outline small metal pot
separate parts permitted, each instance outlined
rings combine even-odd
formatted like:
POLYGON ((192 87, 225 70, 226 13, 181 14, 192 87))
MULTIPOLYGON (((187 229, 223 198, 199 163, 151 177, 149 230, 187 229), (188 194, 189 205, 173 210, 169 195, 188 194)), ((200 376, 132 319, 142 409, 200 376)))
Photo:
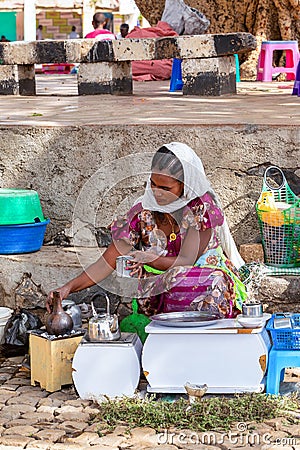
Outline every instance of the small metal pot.
POLYGON ((125 255, 124 256, 120 256, 116 258, 116 268, 117 276, 122 277, 132 278, 133 277, 129 274, 133 271, 132 270, 131 268, 127 268, 128 264, 128 261, 130 261, 134 259, 133 256, 125 255))
POLYGON ((117 340, 121 337, 118 321, 117 315, 112 315, 105 313, 107 314, 101 314, 96 317, 92 317, 89 321, 88 331, 89 335, 89 339, 92 341, 108 341, 117 340))
POLYGON ((263 307, 261 303, 259 302, 254 302, 252 303, 244 303, 242 306, 242 312, 244 316, 255 317, 262 317, 263 315, 263 307))
POLYGON ((81 310, 79 306, 75 304, 75 302, 71 300, 66 299, 62 301, 62 305, 65 312, 66 312, 72 317, 73 321, 73 326, 74 330, 81 328, 82 324, 82 319, 81 310))

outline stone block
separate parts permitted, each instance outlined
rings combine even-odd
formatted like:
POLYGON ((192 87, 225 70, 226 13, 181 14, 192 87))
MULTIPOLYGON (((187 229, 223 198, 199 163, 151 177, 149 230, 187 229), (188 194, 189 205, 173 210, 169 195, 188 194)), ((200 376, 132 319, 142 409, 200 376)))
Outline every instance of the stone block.
POLYGON ((39 398, 29 395, 21 395, 17 396, 14 396, 7 400, 7 405, 20 404, 24 404, 34 406, 36 407, 37 403, 38 405, 39 398))
POLYGON ((213 36, 215 49, 218 56, 239 53, 247 52, 250 50, 255 50, 257 45, 256 39, 252 34, 248 33, 225 33, 221 34, 215 34, 210 36, 213 36))
POLYGON ((82 64, 79 66, 78 77, 78 91, 79 95, 111 94, 132 94, 133 90, 132 86, 131 63, 127 62, 114 63, 108 62, 100 62, 102 63, 86 64, 82 64))
POLYGON ((111 41, 113 50, 114 59, 118 61, 125 61, 132 60, 130 61, 147 60, 154 59, 155 55, 155 39, 127 39, 121 40, 111 41))
MULTIPOLYGON (((14 45, 9 45, 3 46, 3 51, 2 56, 4 64, 15 64, 20 65, 24 64, 27 65, 36 63, 36 46, 34 41, 32 42, 17 41, 12 43, 14 45)), ((1 53, 1 48, 0 51, 1 53)))
POLYGON ((110 62, 115 61, 113 47, 113 41, 108 40, 98 41, 94 41, 93 39, 94 44, 92 48, 89 50, 87 54, 82 54, 82 62, 96 63, 101 61, 106 62, 110 62))
MULTIPOLYGON (((98 41, 91 39, 80 39, 74 44, 68 40, 50 40, 26 42, 16 42, 0 43, 0 59, 3 64, 31 64, 75 62, 126 61, 177 58, 203 58, 229 55, 252 50, 256 48, 256 41, 254 36, 249 33, 227 33, 225 34, 214 34, 187 36, 180 36, 146 39, 132 39, 108 41, 98 41), (74 52, 67 53, 67 47, 74 45, 81 50, 79 60, 73 60, 74 52)), ((47 33, 59 31, 57 26, 47 26, 47 33)))
POLYGON ((178 42, 176 37, 168 37, 164 38, 160 38, 155 40, 155 54, 153 59, 159 59, 157 60, 172 58, 179 58, 182 56, 180 50, 178 46, 178 42))
POLYGON ((235 59, 233 55, 231 56, 227 56, 215 58, 197 59, 187 59, 182 61, 182 79, 184 83, 183 90, 183 95, 214 96, 220 96, 226 94, 236 94, 236 74, 235 59))
POLYGON ((293 312, 298 313, 300 308, 300 301, 299 297, 300 287, 300 276, 283 276, 285 277, 266 276, 262 281, 259 291, 259 298, 265 306, 265 311, 270 313, 279 312, 293 312))
MULTIPOLYGON (((98 434, 94 432, 85 432, 80 435, 76 437, 72 437, 66 438, 65 442, 68 443, 74 443, 79 444, 81 448, 88 448, 95 445, 102 443, 98 434)), ((86 424, 84 424, 85 426, 86 428, 86 424)))
MULTIPOLYGON (((27 450, 38 450, 36 449, 43 450, 49 450, 50 446, 49 441, 45 440, 46 441, 38 440, 33 440, 27 444, 26 447, 27 450)), ((51 444, 51 447, 54 448, 53 446, 57 444, 51 444)), ((74 450, 78 450, 76 449, 71 449, 74 450)), ((9 450, 8 448, 7 450, 9 450)))
POLYGON ((36 95, 35 69, 35 67, 32 63, 32 65, 18 65, 17 67, 18 71, 19 93, 21 95, 28 96, 32 95, 36 95))
POLYGON ((35 440, 31 438, 26 436, 22 436, 18 434, 13 434, 15 435, 5 436, 1 436, 0 439, 0 448, 3 449, 3 448, 7 450, 19 450, 23 449, 32 442, 35 440))
POLYGON ((198 38, 194 40, 195 36, 185 36, 177 41, 180 54, 179 58, 208 58, 217 56, 214 45, 214 41, 212 35, 202 35, 196 37, 198 38))
POLYGON ((7 435, 20 435, 29 437, 33 435, 35 433, 39 431, 39 429, 34 427, 30 425, 21 425, 17 426, 14 426, 10 428, 9 428, 2 434, 7 435))
POLYGON ((95 44, 94 40, 90 39, 78 39, 74 40, 70 40, 66 41, 65 45, 66 53, 66 58, 68 62, 78 63, 79 62, 84 61, 84 56, 88 54, 94 46, 95 44))
POLYGON ((27 413, 30 413, 36 411, 36 408, 30 405, 18 404, 19 405, 14 405, 4 406, 1 411, 1 416, 4 417, 8 418, 10 420, 16 419, 27 413))
POLYGON ((245 263, 256 262, 264 262, 264 253, 262 244, 242 244, 239 249, 239 251, 241 255, 245 262, 245 263))
POLYGON ((65 41, 53 41, 38 41, 34 42, 35 46, 35 63, 37 64, 60 63, 64 63, 68 62, 66 58, 66 54, 65 41))
POLYGON ((64 437, 66 433, 62 430, 54 429, 45 429, 40 431, 36 434, 36 436, 37 438, 43 440, 51 441, 54 442, 54 443, 59 441, 64 437))
POLYGON ((18 95, 19 93, 18 74, 17 66, 15 65, 1 65, 0 68, 0 95, 18 95))

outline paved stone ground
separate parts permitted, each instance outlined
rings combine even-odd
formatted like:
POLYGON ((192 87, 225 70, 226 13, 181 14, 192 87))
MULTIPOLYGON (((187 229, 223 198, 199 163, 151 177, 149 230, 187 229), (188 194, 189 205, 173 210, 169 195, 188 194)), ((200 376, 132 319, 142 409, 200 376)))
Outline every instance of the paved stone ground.
MULTIPOLYGON (((97 432, 100 428, 99 424, 89 422, 92 415, 98 412, 97 404, 78 398, 73 386, 68 386, 55 393, 49 393, 39 387, 30 385, 30 371, 22 364, 24 357, 14 357, 0 360, 0 450, 38 449, 49 450, 77 450, 81 449, 106 450, 153 450, 157 448, 161 450, 194 449, 217 449, 228 450, 234 448, 249 448, 265 450, 300 450, 300 424, 288 424, 287 420, 281 418, 269 420, 262 424, 240 424, 229 433, 212 432, 208 435, 204 433, 196 433, 189 430, 180 430, 173 429, 166 432, 158 433, 153 429, 145 427, 131 429, 130 434, 125 426, 118 426, 113 432, 103 429, 100 437, 97 432)), ((281 388, 281 392, 288 392, 300 385, 300 369, 290 369, 281 388)))
POLYGON ((220 97, 183 96, 181 90, 170 94, 169 89, 170 81, 134 82, 134 94, 130 96, 98 95, 90 96, 77 96, 76 75, 37 75, 37 96, 32 97, 12 96, 1 96, 0 107, 0 125, 10 125, 61 126, 89 124, 117 125, 134 124, 158 125, 179 123, 201 125, 226 125, 244 124, 277 126, 288 125, 300 125, 299 97, 291 95, 293 87, 293 82, 242 82, 237 84, 237 95, 227 95, 220 97))

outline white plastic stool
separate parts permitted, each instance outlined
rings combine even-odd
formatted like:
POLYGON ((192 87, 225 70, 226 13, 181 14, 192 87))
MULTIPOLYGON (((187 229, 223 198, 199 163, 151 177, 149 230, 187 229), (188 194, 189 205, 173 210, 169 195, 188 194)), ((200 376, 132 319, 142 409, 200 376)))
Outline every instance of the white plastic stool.
POLYGON ((287 80, 294 80, 296 76, 296 72, 299 59, 298 41, 266 41, 262 42, 261 51, 259 57, 257 71, 257 81, 272 81, 272 75, 275 73, 287 73, 287 80), (277 50, 284 51, 286 52, 286 66, 281 66, 273 67, 273 52, 277 50))

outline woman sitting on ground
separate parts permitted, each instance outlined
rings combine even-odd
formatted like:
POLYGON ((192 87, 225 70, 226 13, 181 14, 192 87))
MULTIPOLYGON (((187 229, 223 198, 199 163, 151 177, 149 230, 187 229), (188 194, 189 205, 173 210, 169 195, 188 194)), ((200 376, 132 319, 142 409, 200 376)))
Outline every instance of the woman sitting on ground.
MULTIPOLYGON (((201 160, 190 147, 181 143, 173 142, 160 148, 153 157, 150 176, 143 197, 137 201, 124 218, 119 218, 113 222, 111 230, 113 241, 100 258, 77 277, 68 282, 58 290, 62 299, 73 293, 99 283, 115 269, 117 256, 129 254, 135 258, 131 262, 132 276, 138 275, 140 279, 139 288, 139 303, 141 311, 148 315, 161 312, 192 310, 200 310, 218 314, 223 317, 232 317, 238 312, 245 297, 245 288, 238 276, 237 270, 243 263, 235 245, 217 197, 206 177, 201 160)), ((51 303, 52 293, 50 293, 47 303, 51 303)))

